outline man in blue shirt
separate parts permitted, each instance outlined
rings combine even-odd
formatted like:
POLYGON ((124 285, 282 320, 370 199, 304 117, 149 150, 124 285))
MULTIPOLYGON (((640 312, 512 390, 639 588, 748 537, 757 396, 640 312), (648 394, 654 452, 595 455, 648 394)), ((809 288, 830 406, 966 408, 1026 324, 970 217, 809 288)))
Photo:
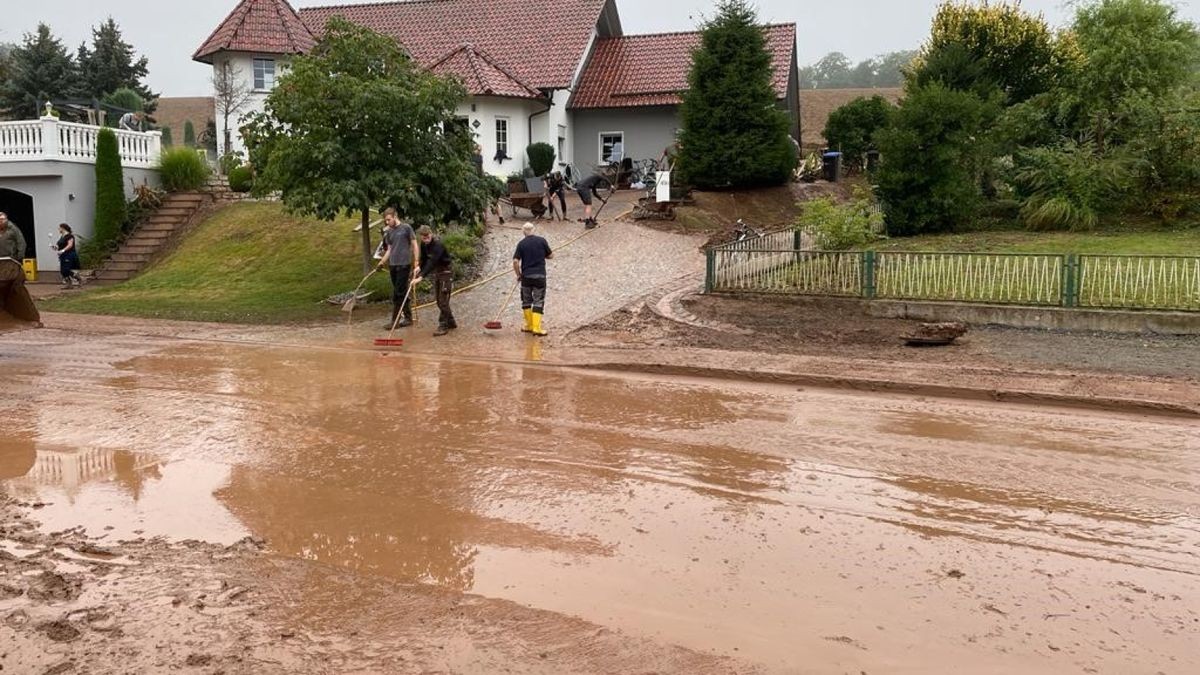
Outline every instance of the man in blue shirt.
POLYGON ((546 260, 553 257, 553 253, 546 239, 534 234, 534 224, 527 222, 523 227, 524 236, 517 246, 513 258, 513 269, 521 285, 521 295, 525 324, 522 331, 538 336, 547 335, 542 326, 546 288, 546 260))

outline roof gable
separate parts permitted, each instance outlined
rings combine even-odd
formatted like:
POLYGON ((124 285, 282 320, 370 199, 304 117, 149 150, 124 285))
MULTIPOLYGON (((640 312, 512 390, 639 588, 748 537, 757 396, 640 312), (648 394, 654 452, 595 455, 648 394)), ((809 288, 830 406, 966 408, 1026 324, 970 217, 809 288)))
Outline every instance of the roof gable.
MULTIPOLYGON (((678 105, 681 101, 680 93, 687 90, 693 52, 701 43, 701 32, 679 32, 606 38, 597 41, 593 55, 585 69, 578 88, 570 104, 571 108, 604 108, 678 105)), ((775 24, 764 27, 768 49, 772 55, 773 83, 778 99, 786 98, 796 45, 796 24, 775 24)))
POLYGON ((211 63, 213 54, 223 51, 236 51, 271 54, 295 54, 304 53, 315 47, 316 39, 286 0, 242 0, 193 55, 194 60, 211 63))
POLYGON ((463 82, 469 94, 476 96, 492 96, 522 98, 541 98, 542 94, 519 79, 497 63, 489 56, 468 43, 464 43, 430 66, 429 70, 435 74, 455 76, 463 82))
POLYGON ((486 54, 496 67, 520 82, 539 89, 567 88, 571 85, 577 66, 583 59, 602 14, 612 0, 549 0, 542 2, 527 0, 408 0, 397 2, 302 8, 298 14, 313 35, 320 35, 331 18, 339 15, 352 22, 396 39, 418 63, 427 66, 438 63, 465 43, 473 44, 476 54, 486 54))

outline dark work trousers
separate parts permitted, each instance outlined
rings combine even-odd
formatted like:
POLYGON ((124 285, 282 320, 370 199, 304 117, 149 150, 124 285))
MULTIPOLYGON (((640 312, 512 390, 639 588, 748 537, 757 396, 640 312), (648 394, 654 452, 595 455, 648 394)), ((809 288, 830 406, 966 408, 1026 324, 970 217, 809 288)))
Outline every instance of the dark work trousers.
POLYGON ((521 296, 523 309, 532 309, 533 313, 544 314, 544 308, 546 289, 546 277, 522 277, 521 282, 521 296))
POLYGON ((433 274, 433 287, 437 305, 439 309, 439 327, 446 329, 456 328, 456 323, 450 307, 450 300, 453 288, 453 272, 449 270, 433 274))
POLYGON ((405 320, 412 320, 412 297, 408 290, 411 281, 412 265, 389 266, 391 282, 393 286, 393 294, 392 301, 393 305, 391 321, 395 321, 397 314, 402 311, 405 320), (400 307, 403 302, 403 308, 400 307), (407 302, 405 299, 407 294, 407 302))
POLYGON ((558 197, 561 207, 561 213, 564 219, 566 218, 567 209, 565 195, 565 189, 561 187, 555 190, 551 190, 548 197, 549 206, 553 208, 552 204, 555 196, 558 197))

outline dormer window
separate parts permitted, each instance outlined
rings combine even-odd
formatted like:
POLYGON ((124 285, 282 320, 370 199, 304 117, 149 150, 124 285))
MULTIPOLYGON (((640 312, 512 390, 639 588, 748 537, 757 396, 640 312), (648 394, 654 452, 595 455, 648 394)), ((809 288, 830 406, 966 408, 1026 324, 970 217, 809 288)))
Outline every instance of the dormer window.
POLYGON ((273 89, 275 84, 276 68, 276 61, 271 59, 254 58, 253 65, 254 90, 259 91, 269 91, 273 89))

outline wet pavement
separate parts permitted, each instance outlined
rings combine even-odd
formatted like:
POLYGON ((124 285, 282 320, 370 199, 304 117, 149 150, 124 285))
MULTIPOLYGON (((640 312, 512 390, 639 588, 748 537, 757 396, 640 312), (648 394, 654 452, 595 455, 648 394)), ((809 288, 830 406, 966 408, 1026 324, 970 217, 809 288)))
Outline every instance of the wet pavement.
MULTIPOLYGON (((156 536, 231 544, 249 535, 266 539, 270 553, 361 577, 427 585, 451 593, 503 600, 643 639, 725 657, 770 672, 1195 672, 1200 665, 1200 429, 1194 420, 922 398, 855 394, 777 385, 595 373, 528 363, 470 362, 441 357, 353 350, 284 348, 95 335, 84 338, 47 330, 0 335, 6 391, 0 407, 0 489, 21 500, 48 504, 34 514, 47 532, 82 526, 101 541, 156 536)), ((293 592, 298 629, 331 632, 362 611, 361 598, 315 572, 293 592)))

